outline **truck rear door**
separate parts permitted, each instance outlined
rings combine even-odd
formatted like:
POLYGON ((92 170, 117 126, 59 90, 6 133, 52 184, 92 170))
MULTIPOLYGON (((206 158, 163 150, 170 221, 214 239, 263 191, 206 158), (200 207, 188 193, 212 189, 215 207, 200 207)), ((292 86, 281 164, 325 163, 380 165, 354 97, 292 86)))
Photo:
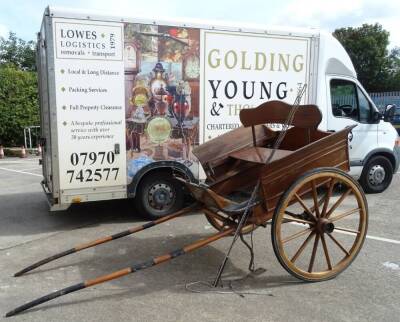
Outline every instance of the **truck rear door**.
POLYGON ((38 37, 36 52, 38 75, 39 98, 41 125, 41 136, 40 143, 42 146, 42 167, 44 182, 47 189, 51 192, 53 191, 52 168, 52 161, 50 119, 48 81, 48 71, 46 50, 45 33, 44 25, 43 24, 38 37))

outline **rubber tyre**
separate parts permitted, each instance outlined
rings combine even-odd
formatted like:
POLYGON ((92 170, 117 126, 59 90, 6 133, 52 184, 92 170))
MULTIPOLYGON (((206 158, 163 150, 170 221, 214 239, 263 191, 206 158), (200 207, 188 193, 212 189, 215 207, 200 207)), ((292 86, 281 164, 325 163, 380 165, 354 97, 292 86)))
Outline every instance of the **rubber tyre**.
POLYGON ((366 193, 378 193, 382 192, 387 189, 391 182, 393 177, 393 167, 389 159, 384 156, 379 155, 371 158, 364 167, 359 181, 362 187, 366 193), (377 165, 379 165, 383 167, 385 171, 385 178, 381 184, 375 185, 369 181, 369 174, 372 168, 377 165))
POLYGON ((142 179, 138 187, 134 202, 135 200, 135 206, 140 215, 148 219, 154 220, 180 210, 183 206, 184 202, 184 188, 180 182, 174 179, 170 173, 166 172, 155 172, 147 175, 142 179), (154 196, 154 192, 159 187, 170 189, 171 201, 166 206, 161 208, 153 206, 154 202, 152 204, 150 196, 154 196))

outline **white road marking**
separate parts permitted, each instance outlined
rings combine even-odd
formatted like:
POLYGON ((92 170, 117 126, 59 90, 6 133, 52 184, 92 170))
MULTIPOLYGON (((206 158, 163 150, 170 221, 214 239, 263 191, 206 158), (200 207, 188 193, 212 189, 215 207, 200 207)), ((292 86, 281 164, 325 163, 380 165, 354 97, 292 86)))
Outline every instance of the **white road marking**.
MULTIPOLYGON (((366 234, 366 239, 368 239, 380 241, 395 244, 399 244, 400 246, 400 240, 396 240, 382 237, 374 236, 366 234)), ((336 233, 340 233, 341 234, 354 236, 356 234, 349 232, 335 230, 336 233)), ((305 224, 297 223, 293 222, 290 224, 301 226, 306 226, 305 224)))
POLYGON ((0 170, 12 172, 18 173, 31 175, 34 176, 42 177, 42 174, 37 174, 23 171, 15 170, 5 168, 1 168, 0 166, 0 170))
POLYGON ((32 168, 22 169, 18 171, 26 171, 37 170, 41 170, 41 168, 39 167, 34 167, 32 168))
POLYGON ((391 239, 380 237, 368 235, 367 234, 366 238, 374 240, 376 240, 384 242, 396 244, 400 244, 400 241, 398 240, 391 239))
POLYGON ((34 163, 32 162, 38 163, 38 160, 36 159, 29 160, 29 159, 25 161, 10 161, 6 160, 0 161, 0 164, 5 163, 10 164, 8 163, 13 164, 21 164, 34 163))
POLYGON ((400 265, 398 265, 398 264, 387 261, 388 262, 384 262, 383 265, 387 268, 389 268, 393 270, 400 270, 400 265))
MULTIPOLYGON (((400 241, 398 240, 391 239, 382 237, 375 236, 369 235, 367 233, 366 238, 368 239, 380 241, 395 244, 400 244, 400 241)), ((336 230, 335 232, 343 234, 350 235, 354 236, 356 234, 352 233, 343 231, 338 231, 336 230)))

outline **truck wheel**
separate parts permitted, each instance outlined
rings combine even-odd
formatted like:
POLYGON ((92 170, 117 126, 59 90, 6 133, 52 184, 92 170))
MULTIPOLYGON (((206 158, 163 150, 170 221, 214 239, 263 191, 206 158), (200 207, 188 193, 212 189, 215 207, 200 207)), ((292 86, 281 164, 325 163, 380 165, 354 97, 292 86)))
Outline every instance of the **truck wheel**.
POLYGON ((371 158, 364 167, 359 181, 361 185, 366 193, 379 193, 384 191, 390 184, 392 180, 393 174, 393 167, 389 159, 383 156, 378 155, 371 158))
POLYGON ((155 172, 146 176, 141 180, 135 198, 135 205, 140 214, 150 219, 156 219, 177 211, 183 207, 184 197, 184 190, 182 184, 173 178, 172 175, 166 172, 155 172))

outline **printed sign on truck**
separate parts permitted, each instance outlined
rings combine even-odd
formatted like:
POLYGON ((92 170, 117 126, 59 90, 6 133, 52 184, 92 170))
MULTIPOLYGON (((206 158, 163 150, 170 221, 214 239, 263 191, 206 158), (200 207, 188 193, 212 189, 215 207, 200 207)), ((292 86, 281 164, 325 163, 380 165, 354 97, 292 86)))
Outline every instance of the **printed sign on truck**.
MULTIPOLYGON (((201 89, 202 107, 200 117, 202 121, 200 126, 201 138, 203 142, 207 141, 215 137, 240 126, 239 113, 241 109, 258 107, 261 103, 271 100, 283 100, 289 103, 293 103, 299 89, 303 84, 308 82, 309 50, 309 38, 230 32, 204 30, 201 34, 202 70, 201 89)), ((302 100, 306 100, 306 94, 302 100)), ((271 123, 271 127, 277 126, 271 123)))
POLYGON ((124 104, 125 100, 123 84, 124 78, 123 45, 123 23, 89 22, 67 19, 53 19, 55 62, 55 77, 59 160, 60 174, 60 189, 66 189, 126 185, 125 135, 124 128, 124 104))

